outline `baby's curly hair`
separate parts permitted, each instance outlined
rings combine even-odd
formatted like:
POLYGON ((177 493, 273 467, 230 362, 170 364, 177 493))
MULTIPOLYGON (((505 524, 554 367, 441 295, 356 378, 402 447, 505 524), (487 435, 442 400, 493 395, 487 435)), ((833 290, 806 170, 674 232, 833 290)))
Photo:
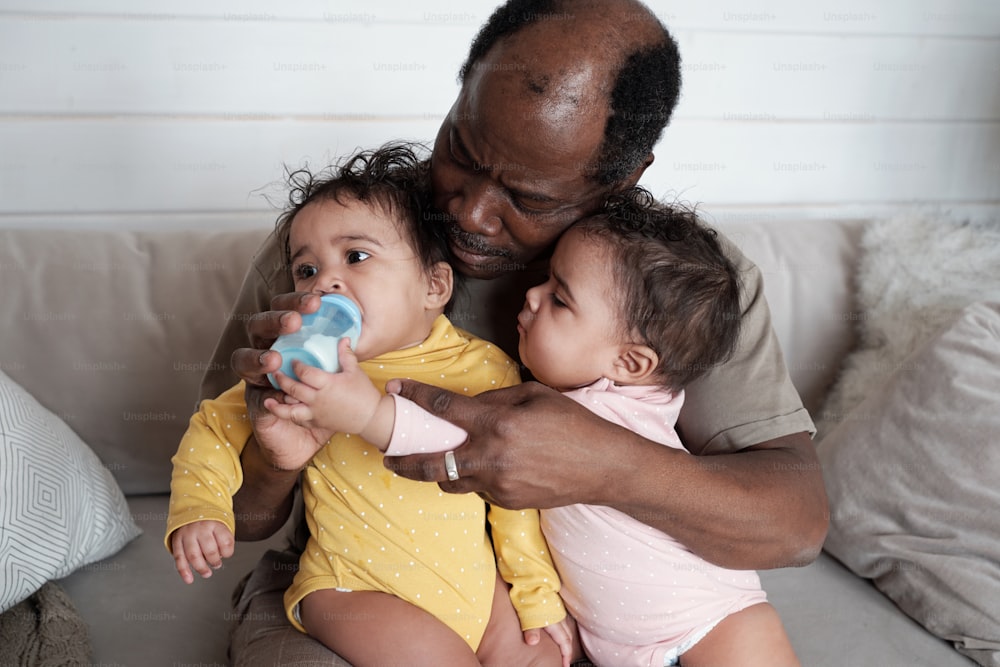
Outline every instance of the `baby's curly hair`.
POLYGON ((603 211, 580 222, 574 227, 590 237, 600 239, 607 247, 620 320, 626 327, 622 335, 636 338, 656 351, 660 360, 656 375, 666 388, 677 391, 730 357, 738 341, 741 320, 740 281, 737 269, 722 251, 715 231, 700 223, 695 210, 681 205, 660 203, 644 188, 634 187, 608 199, 603 211))
POLYGON ((343 204, 355 199, 376 208, 394 218, 409 239, 424 267, 428 270, 440 261, 449 261, 449 251, 444 226, 435 222, 431 213, 429 163, 421 154, 427 151, 420 145, 403 142, 392 142, 372 150, 363 150, 347 157, 341 162, 315 174, 303 167, 287 173, 288 204, 277 220, 275 231, 286 265, 290 263, 289 237, 293 219, 304 207, 313 202, 331 199, 343 204))

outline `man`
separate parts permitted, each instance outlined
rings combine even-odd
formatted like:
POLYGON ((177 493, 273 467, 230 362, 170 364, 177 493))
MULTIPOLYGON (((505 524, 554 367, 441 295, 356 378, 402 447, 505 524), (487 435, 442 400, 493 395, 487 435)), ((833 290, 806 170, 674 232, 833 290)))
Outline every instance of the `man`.
MULTIPOLYGON (((612 506, 672 535, 706 560, 732 569, 758 569, 807 564, 817 556, 826 533, 826 496, 810 436, 813 426, 787 375, 765 302, 758 270, 729 244, 730 254, 743 276, 744 335, 735 357, 691 386, 677 426, 688 452, 663 447, 604 421, 554 391, 533 382, 470 399, 407 381, 402 394, 465 429, 470 437, 449 459, 439 454, 386 460, 386 466, 403 476, 437 483, 447 492, 476 492, 504 508, 549 507, 580 503, 612 506)), ((546 254, 567 226, 599 208, 607 196, 635 184, 653 159, 652 151, 679 95, 679 57, 668 33, 647 8, 634 0, 572 0, 544 2, 513 0, 497 10, 475 39, 461 74, 462 90, 436 136, 431 162, 435 202, 449 228, 458 271, 473 278, 475 312, 455 315, 457 323, 495 340, 497 331, 513 335, 514 319, 527 285, 540 281, 546 254)), ((259 254, 237 307, 238 315, 271 309, 250 319, 245 333, 234 316, 210 368, 222 367, 231 356, 233 371, 254 386, 246 391, 256 433, 243 452, 244 484, 234 500, 239 539, 262 539, 277 530, 291 513, 299 465, 275 466, 276 453, 305 465, 322 442, 276 436, 275 419, 262 408, 263 398, 273 394, 264 376, 279 367, 278 354, 262 353, 278 335, 298 329, 299 315, 319 307, 316 295, 286 294, 292 287, 272 280, 281 273, 279 254, 273 242, 259 254)), ((238 664, 283 664, 312 655, 308 638, 297 638, 277 613, 258 629, 244 623, 233 640, 233 659, 238 664), (280 638, 282 657, 266 652, 280 638)), ((272 600, 280 604, 282 582, 266 575, 296 562, 292 554, 278 563, 262 563, 244 590, 238 613, 250 619, 265 618, 272 600)), ((206 377, 203 394, 214 395, 232 383, 232 375, 206 377)))

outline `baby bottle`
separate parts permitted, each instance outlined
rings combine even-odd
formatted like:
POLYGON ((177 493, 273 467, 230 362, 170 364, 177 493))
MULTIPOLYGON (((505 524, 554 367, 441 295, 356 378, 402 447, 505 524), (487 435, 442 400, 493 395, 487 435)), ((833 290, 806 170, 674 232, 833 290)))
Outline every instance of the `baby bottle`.
MULTIPOLYGON (((345 337, 349 338, 351 349, 355 348, 361 332, 361 314, 357 305, 348 298, 338 294, 322 295, 320 309, 315 313, 302 315, 302 325, 299 331, 279 337, 270 349, 277 351, 281 354, 282 360, 281 373, 298 380, 291 363, 296 359, 308 365, 322 369, 328 372, 338 372, 340 368, 337 349, 338 340, 345 337)), ((274 388, 279 388, 273 374, 268 374, 269 379, 274 388)))

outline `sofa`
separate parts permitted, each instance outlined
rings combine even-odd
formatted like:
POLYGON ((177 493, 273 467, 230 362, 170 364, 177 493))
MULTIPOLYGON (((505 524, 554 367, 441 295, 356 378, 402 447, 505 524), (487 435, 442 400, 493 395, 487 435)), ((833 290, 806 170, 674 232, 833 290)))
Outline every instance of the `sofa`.
MULTIPOLYGON (((93 665, 144 666, 227 665, 228 633, 237 619, 230 602, 231 591, 267 548, 281 548, 282 534, 260 543, 238 543, 236 555, 209 579, 184 585, 162 543, 169 489, 170 458, 197 402, 199 384, 251 257, 270 229, 262 225, 244 230, 181 229, 160 231, 0 229, 0 274, 3 286, 0 369, 94 452, 125 498, 128 513, 142 534, 126 534, 119 550, 96 561, 73 565, 55 581, 67 594, 87 626, 93 665)), ((843 363, 857 343, 854 275, 862 233, 870 221, 759 217, 714 221, 762 270, 775 330, 782 344, 790 373, 808 409, 818 412, 843 363)), ((808 566, 761 572, 764 587, 782 617, 802 664, 811 667, 853 665, 874 667, 955 666, 975 664, 910 617, 873 584, 825 552, 808 566)))

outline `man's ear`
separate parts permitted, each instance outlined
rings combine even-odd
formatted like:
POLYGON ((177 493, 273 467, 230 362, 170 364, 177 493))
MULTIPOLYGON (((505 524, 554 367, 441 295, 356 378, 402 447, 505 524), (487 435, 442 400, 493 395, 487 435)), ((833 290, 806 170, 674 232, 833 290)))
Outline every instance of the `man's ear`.
POLYGON ((641 164, 623 180, 615 186, 615 192, 620 192, 636 185, 645 171, 653 162, 655 158, 654 153, 649 153, 641 164))
POLYGON ((613 371, 609 378, 618 384, 651 384, 659 364, 658 354, 649 346, 636 343, 624 344, 613 364, 613 371))
POLYGON ((454 276, 452 266, 446 262, 442 261, 433 265, 428 272, 428 289, 425 307, 429 310, 444 309, 452 295, 454 287, 454 276))

